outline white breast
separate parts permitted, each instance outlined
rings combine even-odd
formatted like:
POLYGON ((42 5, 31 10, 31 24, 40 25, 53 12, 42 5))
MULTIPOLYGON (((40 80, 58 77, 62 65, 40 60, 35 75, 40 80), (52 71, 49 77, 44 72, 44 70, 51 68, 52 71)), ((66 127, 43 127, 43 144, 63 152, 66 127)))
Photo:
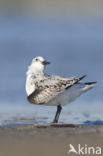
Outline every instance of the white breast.
POLYGON ((26 91, 27 95, 30 95, 35 89, 35 85, 32 80, 31 76, 28 75, 26 81, 26 91))

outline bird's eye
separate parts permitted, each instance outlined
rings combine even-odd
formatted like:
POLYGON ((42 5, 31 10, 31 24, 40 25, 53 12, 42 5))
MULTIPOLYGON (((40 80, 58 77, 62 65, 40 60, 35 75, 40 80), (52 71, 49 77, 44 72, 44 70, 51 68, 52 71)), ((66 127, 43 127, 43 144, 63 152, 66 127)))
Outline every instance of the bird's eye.
POLYGON ((37 57, 35 60, 38 61, 37 57))

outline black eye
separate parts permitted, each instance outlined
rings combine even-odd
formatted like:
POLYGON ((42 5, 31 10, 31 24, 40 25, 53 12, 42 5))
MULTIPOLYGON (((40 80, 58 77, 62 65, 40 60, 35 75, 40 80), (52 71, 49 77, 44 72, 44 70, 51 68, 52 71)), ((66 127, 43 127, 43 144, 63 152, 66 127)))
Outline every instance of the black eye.
POLYGON ((38 61, 37 57, 36 60, 37 61, 38 61))

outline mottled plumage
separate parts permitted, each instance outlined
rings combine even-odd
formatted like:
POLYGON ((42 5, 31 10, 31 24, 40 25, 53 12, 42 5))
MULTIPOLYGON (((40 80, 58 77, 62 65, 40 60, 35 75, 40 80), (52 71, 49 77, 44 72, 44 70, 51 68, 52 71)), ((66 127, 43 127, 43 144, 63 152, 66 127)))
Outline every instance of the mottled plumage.
POLYGON ((32 82, 34 85, 35 83, 35 91, 31 94, 27 97, 29 98, 27 98, 30 103, 41 104, 45 104, 51 100, 51 99, 55 97, 59 94, 63 92, 64 92, 65 89, 77 83, 80 80, 77 78, 68 78, 68 79, 63 77, 55 76, 51 76, 43 75, 43 76, 39 78, 39 76, 36 77, 38 78, 34 78, 32 82))

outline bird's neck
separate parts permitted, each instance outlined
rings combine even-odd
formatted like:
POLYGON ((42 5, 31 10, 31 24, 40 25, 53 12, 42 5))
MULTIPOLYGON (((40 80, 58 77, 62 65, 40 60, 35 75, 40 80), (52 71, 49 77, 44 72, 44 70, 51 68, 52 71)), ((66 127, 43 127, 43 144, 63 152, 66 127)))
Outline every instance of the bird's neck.
POLYGON ((33 76, 44 75, 43 70, 43 69, 34 68, 31 64, 31 66, 29 66, 28 70, 26 74, 26 75, 30 77, 31 76, 33 76))

